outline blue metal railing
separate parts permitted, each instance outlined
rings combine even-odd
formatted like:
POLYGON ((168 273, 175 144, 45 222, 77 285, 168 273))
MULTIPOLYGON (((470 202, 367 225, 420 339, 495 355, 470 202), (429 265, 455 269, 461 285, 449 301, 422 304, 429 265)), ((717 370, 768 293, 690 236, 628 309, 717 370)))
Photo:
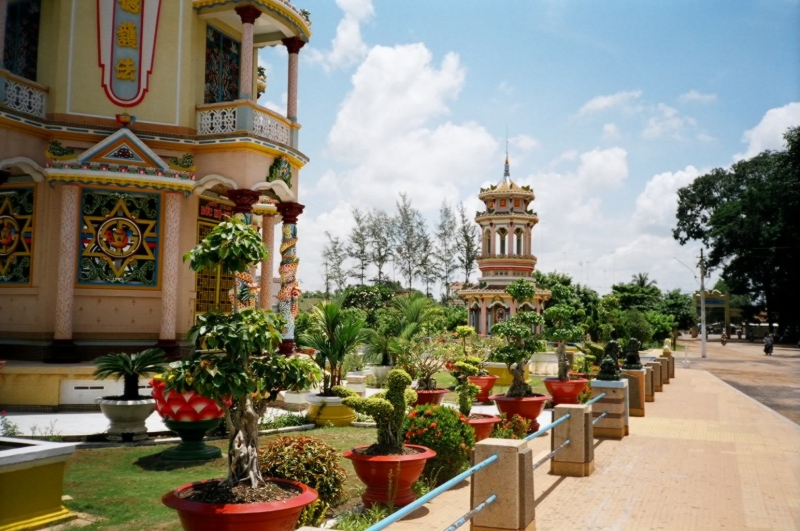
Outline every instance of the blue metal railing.
POLYGON ((450 489, 454 486, 478 472, 498 460, 498 455, 493 455, 477 464, 411 503, 366 529, 366 531, 380 531, 392 524, 397 522, 409 514, 415 511, 431 500, 450 489))
POLYGON ((468 512, 445 529, 444 531, 454 531, 463 525, 467 522, 472 519, 472 517, 497 500, 497 496, 493 494, 483 502, 468 512))
POLYGON ((607 393, 603 392, 594 398, 586 402, 584 405, 592 405, 600 400, 605 397, 607 393))
POLYGON ((549 424, 541 428, 537 431, 531 434, 524 438, 525 441, 528 442, 554 428, 564 422, 568 420, 571 416, 571 414, 567 414, 556 421, 549 424))
POLYGON ((535 463, 534 463, 532 468, 534 471, 540 466, 553 457, 560 451, 572 442, 568 439, 563 442, 560 446, 545 456, 535 463))
POLYGON ((592 423, 594 425, 596 424, 605 417, 608 413, 609 412, 603 412, 603 413, 593 420, 592 423))

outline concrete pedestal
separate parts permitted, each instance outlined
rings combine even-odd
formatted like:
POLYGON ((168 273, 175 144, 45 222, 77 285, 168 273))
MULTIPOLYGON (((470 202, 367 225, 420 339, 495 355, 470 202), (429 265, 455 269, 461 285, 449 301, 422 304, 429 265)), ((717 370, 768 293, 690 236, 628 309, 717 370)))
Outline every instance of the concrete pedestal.
POLYGON ((651 362, 646 362, 645 365, 651 369, 653 374, 653 383, 655 392, 663 392, 663 365, 657 361, 653 361, 651 362))
POLYGON ((473 453, 473 464, 477 464, 493 455, 497 456, 498 460, 475 474, 471 481, 471 508, 475 507, 494 493, 498 499, 473 517, 471 531, 535 531, 534 509, 535 505, 533 464, 532 453, 526 442, 521 440, 495 439, 489 438, 476 444, 473 453))
POLYGON ((675 376, 675 357, 671 354, 667 355, 663 355, 662 357, 668 360, 668 365, 669 369, 668 374, 669 374, 669 378, 674 378, 675 376))
POLYGON ((554 475, 577 477, 589 476, 594 470, 594 457, 593 453, 594 441, 592 419, 591 414, 592 406, 564 404, 554 407, 553 420, 555 421, 569 414, 570 416, 567 421, 554 428, 551 440, 551 451, 555 450, 568 440, 570 444, 561 449, 551 460, 550 473, 554 475))
POLYGON ((602 393, 607 393, 601 400, 592 405, 592 417, 597 419, 602 413, 607 413, 594 427, 593 432, 594 438, 621 439, 629 433, 628 427, 629 423, 629 382, 625 379, 617 381, 603 381, 594 379, 590 381, 591 389, 591 395, 593 399, 602 393))
POLYGON ((622 369, 623 376, 629 381, 629 415, 635 417, 645 417, 645 407, 646 373, 645 369, 622 369))
POLYGON ((644 364, 644 370, 646 371, 645 378, 645 402, 654 402, 655 397, 654 394, 654 377, 652 367, 645 363, 644 364))
POLYGON ((661 375, 662 377, 662 384, 670 384, 669 365, 669 360, 663 357, 659 357, 654 360, 660 363, 662 367, 661 375))

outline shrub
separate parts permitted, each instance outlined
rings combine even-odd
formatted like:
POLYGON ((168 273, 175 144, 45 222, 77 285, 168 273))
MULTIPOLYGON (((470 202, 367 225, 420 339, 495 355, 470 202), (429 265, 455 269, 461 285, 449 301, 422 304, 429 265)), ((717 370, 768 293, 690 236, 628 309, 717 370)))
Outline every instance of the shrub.
POLYGON ((495 427, 491 435, 492 438, 509 439, 522 439, 527 436, 530 425, 531 422, 515 414, 509 420, 505 414, 500 414, 501 422, 495 425, 495 427))
POLYGON ((308 424, 313 424, 313 422, 309 422, 305 414, 296 414, 288 413, 269 418, 262 419, 259 423, 259 430, 265 430, 276 429, 289 427, 300 426, 308 424))
POLYGON ((468 425, 466 417, 450 407, 434 405, 416 406, 409 414, 404 425, 405 435, 405 443, 424 446, 436 451, 436 457, 428 461, 423 472, 422 479, 433 483, 440 484, 454 477, 464 470, 469 462, 470 452, 474 446, 475 442, 473 429, 468 425))
POLYGON ((340 502, 344 495, 344 483, 347 476, 345 471, 340 465, 340 456, 337 450, 319 439, 309 436, 281 436, 264 446, 260 453, 259 462, 262 476, 297 481, 317 490, 321 504, 314 504, 305 508, 301 520, 306 525, 316 526, 321 524, 329 507, 340 502))
POLYGON ((343 531, 363 531, 387 517, 391 513, 388 508, 379 504, 374 504, 371 508, 360 511, 350 511, 340 516, 333 529, 343 531))

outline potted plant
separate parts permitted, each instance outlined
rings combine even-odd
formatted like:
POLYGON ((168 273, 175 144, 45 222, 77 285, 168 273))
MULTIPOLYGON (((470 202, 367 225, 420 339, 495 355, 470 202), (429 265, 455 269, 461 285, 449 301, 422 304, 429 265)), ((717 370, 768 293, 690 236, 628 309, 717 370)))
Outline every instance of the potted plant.
MULTIPOLYGON (((475 398, 477 402, 485 403, 489 401, 489 395, 494 386, 499 378, 499 376, 491 374, 486 370, 486 366, 488 355, 490 350, 481 345, 482 340, 476 338, 475 330, 469 326, 460 326, 456 328, 455 335, 462 341, 462 352, 463 360, 477 367, 477 373, 471 374, 467 376, 468 382, 477 386, 479 390, 475 398), (471 347, 468 352, 468 350, 468 339, 471 347)), ((459 373, 458 368, 456 367, 454 373, 459 373)), ((459 380, 459 384, 464 383, 459 380)))
MULTIPOLYGON (((168 368, 164 373, 155 376, 151 383, 156 412, 161 416, 166 426, 181 438, 181 443, 177 446, 161 453, 161 459, 181 461, 194 461, 215 459, 221 457, 221 449, 207 445, 203 442, 206 434, 216 428, 225 414, 225 410, 214 399, 203 396, 190 389, 176 390, 167 390, 165 385, 175 377, 168 368)), ((175 362, 170 366, 180 366, 190 361, 175 362)), ((226 401, 230 406, 230 400, 226 401)))
POLYGON ((342 402, 358 412, 371 416, 377 424, 377 442, 369 446, 357 446, 345 452, 344 457, 352 461, 357 475, 367 487, 361 499, 368 508, 377 503, 398 507, 407 505, 416 498, 410 487, 421 475, 428 459, 435 457, 435 452, 423 446, 413 445, 404 445, 404 434, 403 427, 408 405, 416 402, 416 392, 407 388, 411 383, 411 377, 404 371, 394 368, 387 377, 388 390, 368 398, 357 397, 352 391, 342 388, 338 388, 345 397, 342 402))
POLYGON ((404 426, 405 444, 415 444, 429 448, 437 454, 427 461, 421 477, 422 481, 427 485, 440 485, 456 476, 469 466, 471 453, 476 441, 474 432, 468 424, 466 417, 451 407, 436 405, 417 405, 407 416, 404 426))
MULTIPOLYGON (((569 374, 571 366, 566 350, 566 341, 574 341, 582 335, 581 328, 571 323, 578 313, 571 307, 563 302, 545 309, 544 318, 546 323, 545 334, 547 338, 558 343, 556 350, 558 365, 558 378, 544 378, 544 385, 553 398, 553 405, 579 403, 579 396, 588 386, 589 380, 585 378, 571 378, 569 374)), ((552 287, 553 297, 557 300, 566 300, 569 296, 567 288, 560 284, 556 284, 552 287)))
MULTIPOLYGON (((174 370, 174 378, 165 385, 167 390, 191 389, 198 394, 215 400, 225 411, 229 429, 227 477, 183 485, 164 495, 161 502, 177 510, 184 530, 219 529, 293 529, 304 507, 317 499, 317 492, 305 485, 288 480, 263 478, 258 465, 258 422, 269 404, 283 390, 302 391, 322 378, 318 366, 306 355, 286 357, 274 353, 281 340, 285 320, 270 312, 255 308, 237 311, 235 304, 231 315, 214 312, 200 315, 188 335, 197 343, 202 342, 210 351, 196 353, 189 361, 174 370)), ((251 266, 265 258, 267 252, 257 231, 236 217, 220 223, 193 249, 184 256, 194 271, 209 270, 232 274, 248 271, 251 266)))
POLYGON ((342 384, 343 363, 346 355, 354 352, 356 348, 366 340, 365 321, 356 315, 342 308, 343 297, 330 301, 321 302, 311 310, 312 325, 300 338, 300 344, 312 348, 316 351, 316 362, 322 368, 328 368, 323 377, 323 389, 319 394, 309 393, 306 398, 310 406, 308 418, 320 426, 347 426, 355 420, 356 416, 354 411, 341 403, 341 398, 332 390, 342 384))
POLYGON ((410 367, 417 376, 416 390, 417 396, 416 405, 435 404, 442 404, 448 389, 438 389, 435 374, 442 370, 451 358, 451 346, 443 336, 434 336, 429 338, 415 338, 411 340, 400 339, 401 348, 398 360, 402 365, 410 367))
POLYGON ((459 411, 474 430, 476 442, 489 437, 495 425, 500 422, 500 418, 494 415, 476 414, 471 413, 473 398, 480 395, 481 389, 478 385, 472 383, 472 379, 480 373, 481 358, 470 356, 465 356, 464 358, 455 362, 455 368, 466 377, 455 387, 458 394, 459 411))
POLYGON ((108 396, 94 400, 111 423, 107 433, 107 439, 114 441, 130 440, 135 441, 147 439, 146 419, 152 414, 155 402, 152 397, 139 395, 139 379, 162 371, 166 360, 163 349, 151 348, 135 354, 121 353, 113 353, 96 358, 93 362, 96 367, 94 377, 99 380, 112 377, 116 380, 124 379, 123 396, 108 396))

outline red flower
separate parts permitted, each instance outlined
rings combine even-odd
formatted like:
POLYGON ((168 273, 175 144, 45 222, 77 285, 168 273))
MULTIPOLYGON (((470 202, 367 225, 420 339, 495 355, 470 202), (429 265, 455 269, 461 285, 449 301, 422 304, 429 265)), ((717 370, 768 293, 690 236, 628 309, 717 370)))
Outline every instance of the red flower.
POLYGON ((460 446, 462 450, 466 450, 466 446, 465 443, 461 443, 460 446))
POLYGON ((412 411, 409 415, 410 420, 411 419, 415 418, 417 413, 416 411, 412 411))
POLYGON ((424 414, 427 416, 431 416, 433 413, 433 411, 429 409, 430 410, 426 410, 424 414))
POLYGON ((438 424, 437 422, 433 422, 430 427, 432 428, 436 428, 438 424))

